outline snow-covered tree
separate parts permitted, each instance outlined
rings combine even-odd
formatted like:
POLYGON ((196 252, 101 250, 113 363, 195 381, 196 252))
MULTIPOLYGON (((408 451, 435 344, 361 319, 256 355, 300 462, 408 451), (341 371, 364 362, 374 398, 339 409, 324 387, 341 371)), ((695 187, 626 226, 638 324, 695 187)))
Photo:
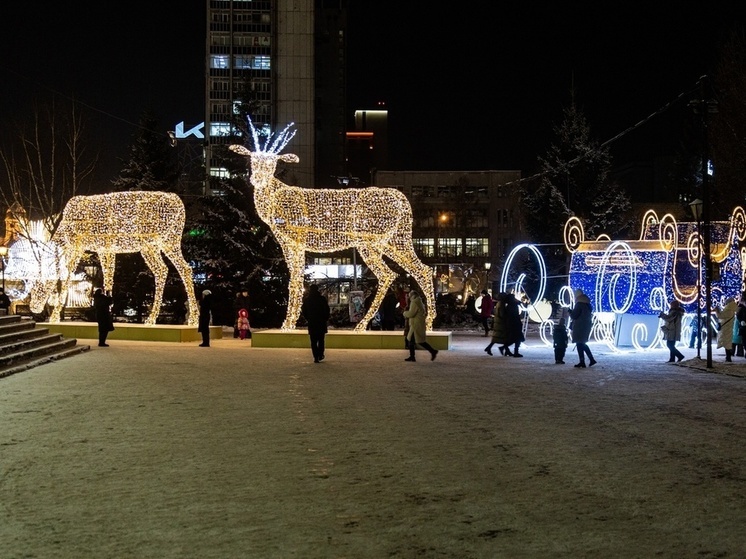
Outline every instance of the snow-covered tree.
POLYGON ((174 191, 179 177, 179 171, 174 152, 167 134, 161 131, 158 119, 147 110, 141 117, 129 148, 129 158, 123 161, 123 166, 118 177, 113 180, 114 189, 118 191, 131 190, 164 191, 174 191))
POLYGON ((585 117, 574 102, 563 111, 563 120, 554 130, 556 138, 545 157, 540 159, 542 167, 542 180, 547 182, 554 188, 546 187, 556 199, 557 192, 564 198, 564 207, 557 208, 558 212, 567 211, 583 221, 587 238, 594 238, 603 233, 607 234, 612 238, 618 238, 626 233, 630 223, 628 213, 630 206, 629 197, 624 189, 610 180, 611 158, 607 148, 599 146, 598 142, 592 138, 590 128, 585 117))

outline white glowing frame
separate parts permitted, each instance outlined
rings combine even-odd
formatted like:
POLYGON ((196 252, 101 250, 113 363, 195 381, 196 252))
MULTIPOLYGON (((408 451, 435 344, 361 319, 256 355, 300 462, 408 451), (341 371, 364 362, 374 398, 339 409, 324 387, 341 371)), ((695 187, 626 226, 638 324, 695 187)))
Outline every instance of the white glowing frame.
POLYGON ((230 149, 249 158, 256 211, 261 219, 269 226, 282 249, 290 274, 288 310, 281 329, 290 331, 296 327, 303 299, 303 286, 306 252, 326 253, 355 248, 378 280, 376 295, 363 319, 356 326, 354 331, 364 331, 378 309, 386 292, 396 277, 396 273, 387 266, 383 259, 384 255, 400 265, 419 285, 427 305, 426 328, 430 331, 435 315, 433 269, 422 263, 415 253, 412 240, 412 209, 406 197, 394 188, 309 189, 286 185, 274 177, 278 160, 295 163, 300 161, 296 154, 279 154, 295 135, 295 131, 290 132, 292 122, 273 139, 271 133, 262 146, 255 128, 249 119, 255 152, 240 145, 231 145, 230 149))
POLYGON ((59 266, 54 267, 62 281, 61 297, 49 299, 57 281, 39 281, 31 289, 30 307, 32 312, 41 313, 47 301, 53 306, 49 321, 59 323, 62 309, 68 296, 73 273, 86 251, 97 252, 102 269, 105 290, 112 291, 116 254, 140 253, 155 277, 155 291, 152 309, 145 323, 154 325, 159 314, 168 270, 161 254, 168 258, 177 271, 185 287, 188 303, 187 325, 196 325, 198 320, 197 302, 194 293, 192 272, 181 251, 181 243, 185 222, 185 208, 180 198, 174 193, 151 191, 126 191, 100 195, 72 197, 64 208, 62 218, 50 242, 59 248, 59 266))
MULTIPOLYGON (((6 292, 13 301, 22 301, 28 297, 33 286, 40 281, 56 281, 59 276, 57 265, 61 257, 57 248, 50 241, 50 234, 39 219, 32 221, 25 221, 20 229, 24 233, 19 233, 19 238, 10 245, 7 264, 5 270, 5 276, 7 283, 6 292)), ((85 274, 73 274, 70 292, 68 294, 68 304, 77 307, 90 306, 91 283, 86 279, 85 274)))

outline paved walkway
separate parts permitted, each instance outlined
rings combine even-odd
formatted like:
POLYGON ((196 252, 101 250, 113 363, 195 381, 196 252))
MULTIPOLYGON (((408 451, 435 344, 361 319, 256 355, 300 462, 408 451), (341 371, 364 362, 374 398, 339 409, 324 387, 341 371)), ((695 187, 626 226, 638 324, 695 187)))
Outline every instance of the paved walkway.
POLYGON ((76 559, 383 558, 685 558, 746 557, 746 378, 746 359, 723 365, 721 351, 715 351, 716 367, 709 371, 665 363, 667 351, 622 355, 592 344, 599 365, 585 369, 553 364, 552 349, 530 341, 520 359, 484 354, 485 337, 456 334, 452 351, 441 351, 436 361, 404 362, 405 350, 333 350, 321 364, 313 364, 309 350, 252 349, 249 342, 225 338, 204 349, 195 344, 113 341, 111 345, 0 380, 0 559, 76 559))

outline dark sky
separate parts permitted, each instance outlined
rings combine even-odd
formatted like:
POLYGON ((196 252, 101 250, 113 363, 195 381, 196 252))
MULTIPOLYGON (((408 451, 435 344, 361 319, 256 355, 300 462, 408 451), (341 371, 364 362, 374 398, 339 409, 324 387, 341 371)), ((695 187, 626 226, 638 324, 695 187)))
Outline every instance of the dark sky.
MULTIPOLYGON (((672 3, 665 7, 634 9, 626 2, 623 10, 595 2, 593 9, 565 6, 540 8, 529 2, 476 1, 445 5, 387 0, 352 0, 348 41, 348 109, 369 108, 384 100, 390 112, 391 167, 406 169, 529 169, 546 150, 553 130, 574 89, 576 103, 586 113, 594 138, 603 143, 697 86, 699 77, 711 71, 719 43, 738 20, 725 2, 672 3)), ((30 101, 55 91, 78 99, 94 109, 91 126, 103 148, 102 165, 116 168, 143 112, 147 107, 160 117, 164 133, 182 119, 188 126, 203 121, 204 92, 205 2, 194 0, 132 0, 125 2, 81 2, 15 2, 4 4, 0 21, 0 125, 6 132, 8 121, 30 110, 30 101)), ((658 117, 613 144, 612 155, 631 157, 635 150, 663 149, 659 128, 673 129, 688 113, 682 110, 658 117)))

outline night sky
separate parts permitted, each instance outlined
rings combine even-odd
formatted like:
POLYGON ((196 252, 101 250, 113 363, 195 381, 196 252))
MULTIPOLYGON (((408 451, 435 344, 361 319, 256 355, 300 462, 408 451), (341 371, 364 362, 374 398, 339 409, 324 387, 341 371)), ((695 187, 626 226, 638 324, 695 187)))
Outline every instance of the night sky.
MULTIPOLYGON (((348 109, 371 108, 383 100, 389 110, 392 169, 518 169, 527 172, 546 151, 555 125, 574 91, 575 101, 588 118, 594 138, 603 143, 695 88, 701 75, 712 72, 719 43, 739 21, 725 2, 675 3, 675 11, 659 7, 634 10, 626 3, 623 11, 596 2, 593 9, 574 7, 531 8, 531 3, 471 2, 441 6, 434 3, 352 0, 348 38, 348 109)), ((0 63, 0 135, 7 131, 7 123, 29 109, 33 100, 57 92, 76 98, 94 109, 89 127, 102 147, 102 168, 118 168, 139 117, 147 107, 160 117, 164 133, 183 119, 187 126, 203 121, 204 93, 205 6, 203 1, 166 0, 125 2, 9 3, 2 6, 0 41, 4 55, 0 63)), ((682 118, 686 118, 685 102, 678 102, 679 111, 670 110, 610 145, 615 158, 642 158, 652 150, 669 151, 682 118)))

